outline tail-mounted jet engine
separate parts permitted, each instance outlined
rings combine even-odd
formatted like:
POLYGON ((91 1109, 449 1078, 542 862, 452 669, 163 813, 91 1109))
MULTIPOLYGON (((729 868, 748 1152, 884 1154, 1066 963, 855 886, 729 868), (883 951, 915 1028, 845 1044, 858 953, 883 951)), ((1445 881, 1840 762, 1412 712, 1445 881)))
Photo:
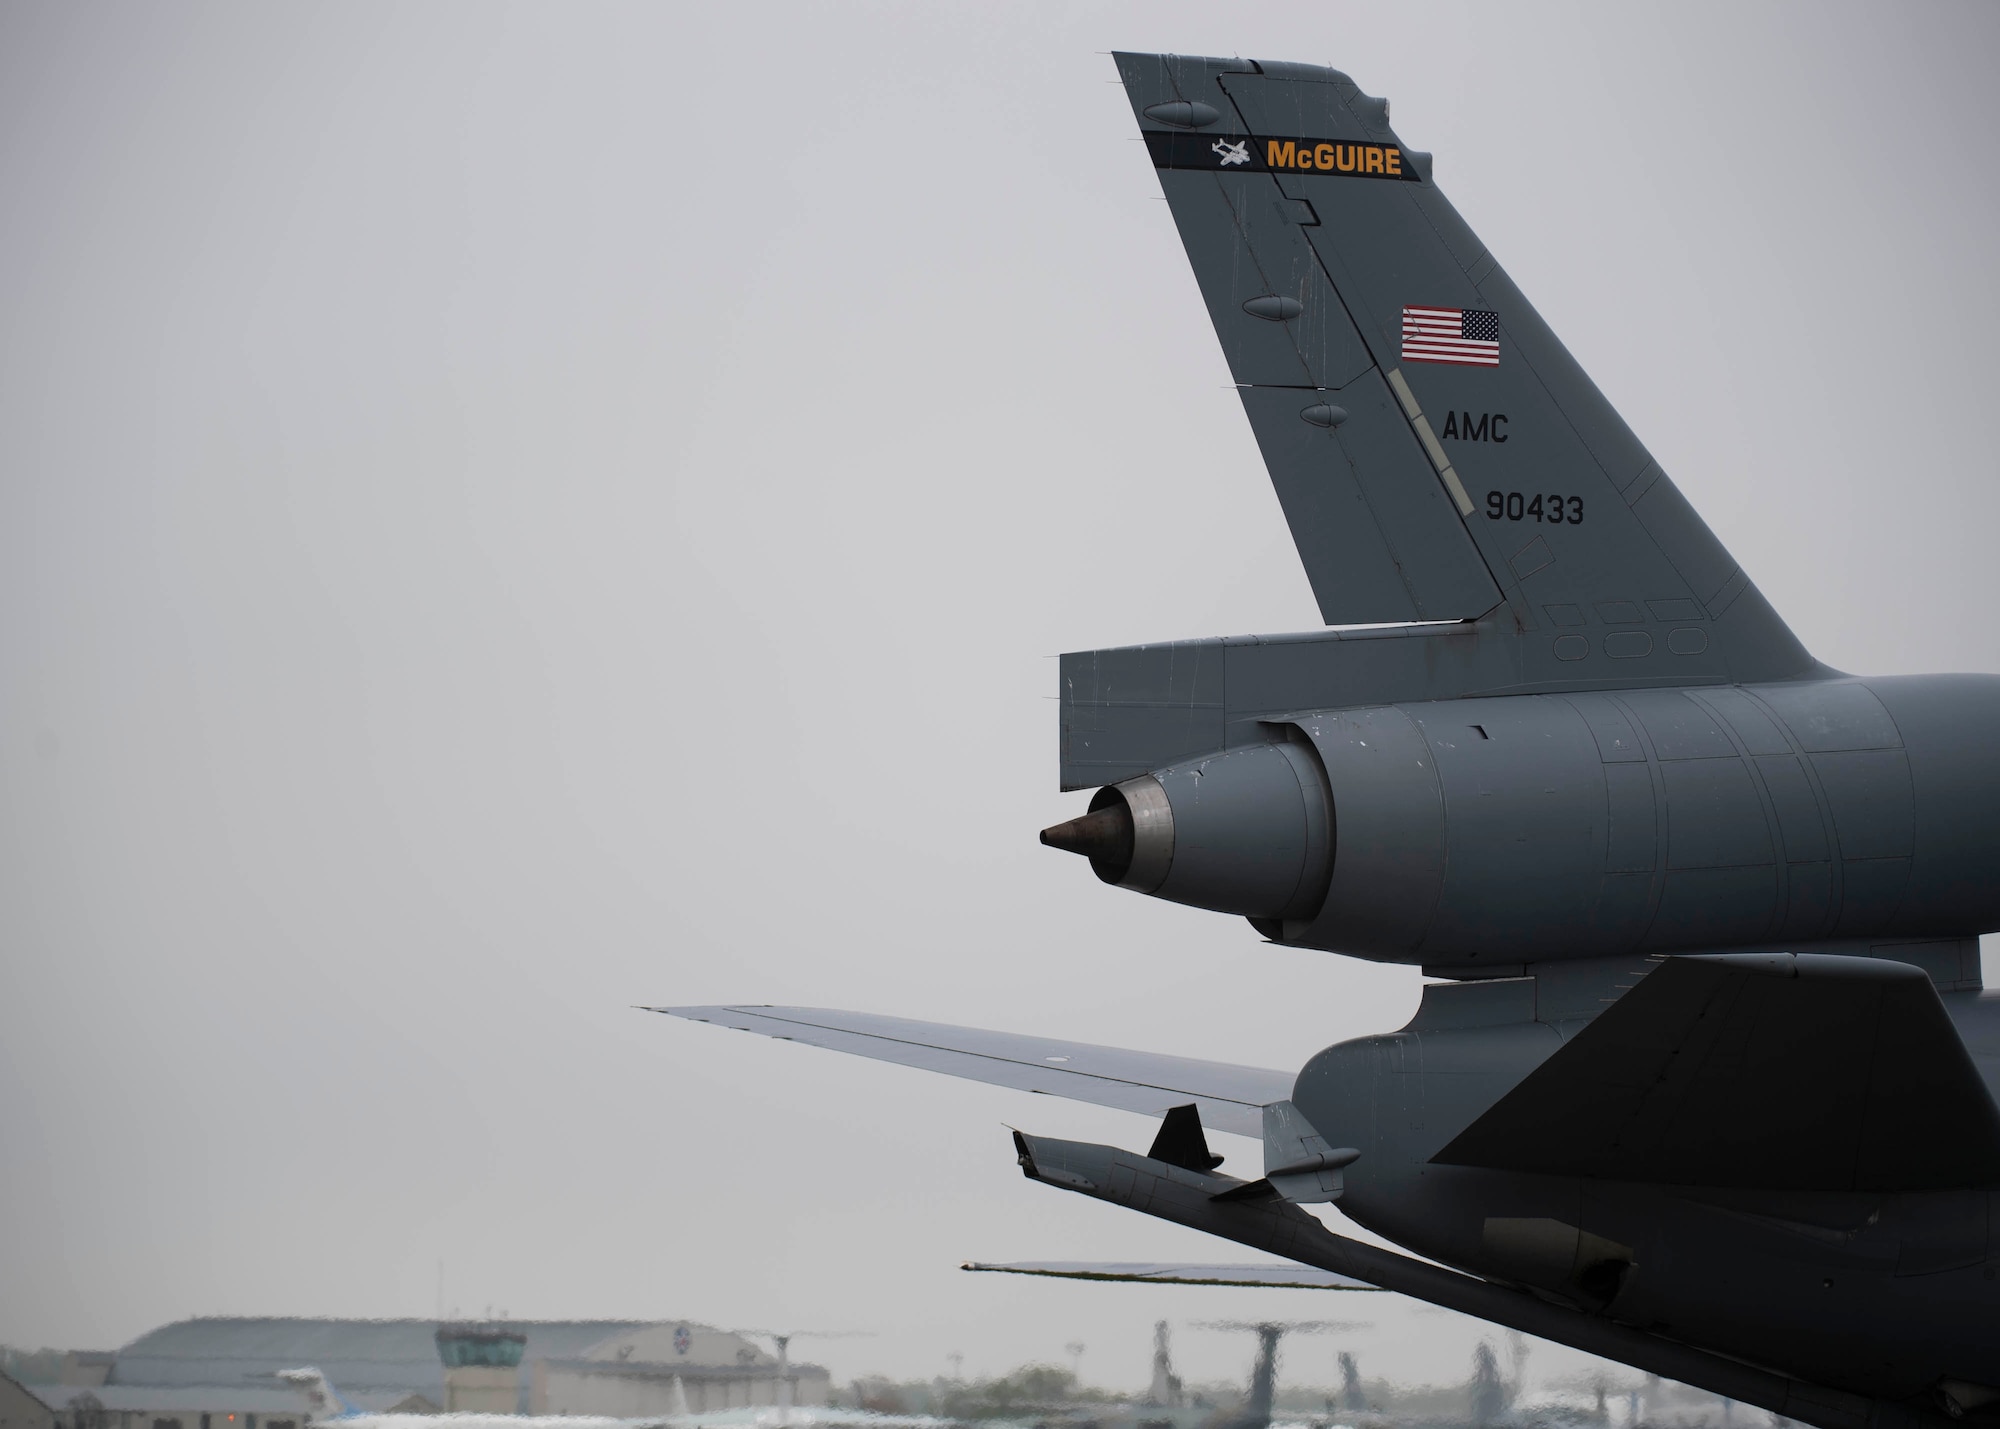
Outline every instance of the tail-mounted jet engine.
POLYGON ((1085 815, 1043 831, 1043 843, 1087 856, 1103 881, 1188 905, 1244 916, 1275 942, 1470 971, 1559 957, 1854 939, 1954 937, 2000 925, 2000 883, 1979 866, 1979 850, 2000 839, 2000 767, 1978 743, 2000 714, 2000 682, 1987 677, 1918 677, 1784 686, 1477 698, 1315 713, 1259 727, 1269 740, 1177 762, 1097 790, 1085 815))
POLYGON ((1085 815, 1042 831, 1043 844, 1087 856, 1102 881, 1207 910, 1246 915, 1261 924, 1308 920, 1324 902, 1333 863, 1332 807, 1325 777, 1310 743, 1281 742, 1240 748, 1175 765, 1097 790, 1085 815))

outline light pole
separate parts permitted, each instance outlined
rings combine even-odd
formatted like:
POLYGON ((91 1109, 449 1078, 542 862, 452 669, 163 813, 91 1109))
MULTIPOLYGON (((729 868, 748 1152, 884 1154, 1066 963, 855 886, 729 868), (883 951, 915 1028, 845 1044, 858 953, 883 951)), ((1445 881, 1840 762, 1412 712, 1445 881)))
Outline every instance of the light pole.
POLYGON ((764 1329, 739 1329, 728 1333, 749 1336, 760 1336, 774 1341, 777 1360, 777 1383, 774 1397, 777 1410, 776 1423, 782 1429, 790 1425, 794 1406, 794 1385, 791 1378, 788 1354, 789 1341, 794 1338, 849 1338, 868 1335, 873 1332, 843 1331, 794 1331, 777 1332, 764 1329))

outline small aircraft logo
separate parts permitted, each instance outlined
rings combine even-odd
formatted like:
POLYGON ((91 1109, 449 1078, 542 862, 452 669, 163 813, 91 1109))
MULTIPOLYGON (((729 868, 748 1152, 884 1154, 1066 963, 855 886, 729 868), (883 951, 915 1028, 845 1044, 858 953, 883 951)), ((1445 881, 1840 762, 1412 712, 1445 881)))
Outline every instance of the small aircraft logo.
POLYGON ((1233 144, 1219 138, 1211 146, 1212 151, 1220 157, 1222 167, 1248 163, 1247 140, 1239 141, 1233 144))
POLYGON ((690 1331, 686 1326, 678 1326, 675 1331, 673 1337, 674 1347, 678 1354, 686 1355, 691 1348, 692 1338, 690 1331))

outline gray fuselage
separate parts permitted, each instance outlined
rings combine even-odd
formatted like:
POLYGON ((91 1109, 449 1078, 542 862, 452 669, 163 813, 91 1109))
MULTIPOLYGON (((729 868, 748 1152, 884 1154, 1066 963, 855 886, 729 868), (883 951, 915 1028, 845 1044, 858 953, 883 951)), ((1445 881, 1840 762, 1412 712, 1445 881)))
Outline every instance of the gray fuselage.
MULTIPOLYGON (((1418 1253, 1483 1277, 1518 1282, 1626 1323, 1838 1387, 1889 1399, 1913 1396, 1945 1379, 2000 1385, 2000 1249, 1989 1241, 1989 1223, 2000 1224, 2000 1187, 1905 1193, 1757 1191, 1625 1183, 1430 1164, 1437 1151, 1564 1043, 1574 1020, 1438 1027, 1435 1021, 1479 1021, 1483 1010, 1464 1004, 1401 1031, 1344 1042, 1319 1053, 1300 1073, 1293 1101, 1327 1137, 1364 1152, 1348 1172, 1341 1209, 1359 1224, 1418 1253), (1593 1280, 1591 1246, 1630 1257, 1593 1280), (1517 1233, 1495 1237, 1496 1221, 1517 1233)), ((1992 1094, 2000 1098, 2000 994, 1949 993, 1942 999, 1992 1094)))

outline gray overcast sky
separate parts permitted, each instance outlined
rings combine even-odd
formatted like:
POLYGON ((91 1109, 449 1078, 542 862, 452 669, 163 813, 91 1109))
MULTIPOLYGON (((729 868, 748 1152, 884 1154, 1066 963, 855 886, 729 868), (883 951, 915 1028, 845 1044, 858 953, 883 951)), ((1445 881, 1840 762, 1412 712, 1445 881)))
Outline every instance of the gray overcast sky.
MULTIPOLYGON (((1417 998, 1416 972, 1263 946, 1243 923, 1109 891, 1032 835, 1081 803, 1055 791, 1055 652, 1149 639, 1311 627, 1315 610, 1108 57, 1113 47, 1329 62, 1394 102, 1398 130, 1816 655, 1852 671, 2000 670, 1992 445, 2000 11, 1986 5, 1359 5, 0 5, 0 1145, 0 1341, 109 1346, 186 1313, 431 1314, 442 1260, 449 1305, 529 1316, 627 1315, 878 1330, 814 1351, 839 1373, 992 1372, 1083 1339, 1091 1378, 1139 1384, 1154 1317, 1365 1314, 1364 1369, 1458 1378, 1480 1327, 1397 1301, 995 1282, 956 1271, 961 1258, 1226 1256, 1220 1244, 1023 1182, 1000 1125, 1134 1142, 1138 1121, 646 1015, 633 1003, 744 1000, 834 1004, 1292 1068, 1328 1041, 1400 1025, 1417 998)), ((1248 1343, 1189 1331, 1178 1348, 1191 1375, 1240 1374, 1248 1343)), ((1288 1372, 1332 1379, 1333 1341, 1300 1341, 1288 1372)))

